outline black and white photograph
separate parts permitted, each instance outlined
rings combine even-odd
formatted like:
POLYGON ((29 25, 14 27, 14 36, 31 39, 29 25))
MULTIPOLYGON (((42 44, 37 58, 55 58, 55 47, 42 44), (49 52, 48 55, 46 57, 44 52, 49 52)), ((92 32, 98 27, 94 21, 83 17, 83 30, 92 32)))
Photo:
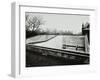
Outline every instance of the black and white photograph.
POLYGON ((71 65, 69 66, 76 65, 89 65, 90 63, 90 52, 89 54, 90 46, 90 25, 91 27, 90 20, 90 16, 85 14, 79 14, 55 13, 37 12, 25 12, 25 49, 26 54, 25 55, 26 61, 25 65, 27 68, 32 67, 52 66, 65 66, 71 65))

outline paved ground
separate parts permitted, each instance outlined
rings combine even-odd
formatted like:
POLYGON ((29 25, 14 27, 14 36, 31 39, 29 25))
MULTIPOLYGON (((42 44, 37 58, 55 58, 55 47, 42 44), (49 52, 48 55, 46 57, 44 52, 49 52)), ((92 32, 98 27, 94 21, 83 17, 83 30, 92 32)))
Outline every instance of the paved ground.
MULTIPOLYGON (((39 36, 33 37, 27 40, 26 39, 26 43, 31 43, 29 42, 33 43, 32 42, 34 43, 37 42, 45 40, 44 41, 46 40, 49 41, 39 43, 33 44, 32 45, 40 46, 45 47, 58 49, 67 50, 76 51, 76 47, 77 46, 85 47, 85 37, 83 36, 76 36, 62 35, 58 35, 55 37, 54 36, 55 35, 43 35, 39 36), (63 49, 63 44, 74 46, 75 46, 75 47, 66 47, 66 49, 63 49), (52 39, 48 40, 48 39, 51 38, 52 38, 52 39), (54 37, 53 39, 52 37, 54 37)), ((77 51, 85 52, 84 51, 84 49, 80 48, 82 49, 78 49, 77 51)))

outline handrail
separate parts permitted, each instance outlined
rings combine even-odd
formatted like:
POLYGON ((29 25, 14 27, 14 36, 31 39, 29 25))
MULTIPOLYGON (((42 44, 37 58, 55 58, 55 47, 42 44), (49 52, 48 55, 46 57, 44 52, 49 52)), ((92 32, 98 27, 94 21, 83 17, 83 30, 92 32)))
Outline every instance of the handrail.
POLYGON ((78 46, 70 45, 63 44, 64 46, 71 47, 75 47, 82 48, 86 48, 84 46, 80 46, 76 45, 78 46))

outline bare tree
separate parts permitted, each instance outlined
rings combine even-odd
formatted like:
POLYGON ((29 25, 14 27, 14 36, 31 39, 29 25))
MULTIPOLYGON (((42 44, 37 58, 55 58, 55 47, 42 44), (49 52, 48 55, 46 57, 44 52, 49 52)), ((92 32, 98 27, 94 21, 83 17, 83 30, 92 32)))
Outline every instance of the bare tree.
POLYGON ((27 14, 26 13, 25 19, 25 23, 26 31, 31 31, 35 32, 39 29, 41 28, 39 28, 40 26, 40 25, 44 24, 44 22, 41 16, 35 16, 27 14))

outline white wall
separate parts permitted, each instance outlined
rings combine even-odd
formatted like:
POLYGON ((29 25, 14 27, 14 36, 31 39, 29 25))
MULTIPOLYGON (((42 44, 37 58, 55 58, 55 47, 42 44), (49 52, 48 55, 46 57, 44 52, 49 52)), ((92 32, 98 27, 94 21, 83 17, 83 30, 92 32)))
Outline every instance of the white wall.
MULTIPOLYGON (((98 9, 97 14, 97 27, 96 25, 97 32, 97 36, 94 37, 96 41, 94 41, 94 43, 96 46, 94 49, 96 53, 97 51, 96 55, 98 55, 97 60, 98 65, 97 63, 97 65, 98 71, 96 73, 92 73, 76 74, 67 74, 61 75, 57 76, 59 75, 49 76, 51 75, 45 76, 36 76, 28 78, 24 78, 23 80, 32 80, 30 79, 39 80, 99 80, 100 78, 99 76, 100 72, 100 62, 99 62, 100 60, 99 55, 100 57, 99 48, 100 35, 99 37, 100 30, 99 32, 100 28, 100 22, 99 24, 100 18, 100 0, 15 0, 18 1, 30 2, 34 4, 32 5, 47 6, 51 6, 66 7, 66 5, 70 5, 83 6, 81 5, 89 7, 92 6, 96 7, 98 9)), ((11 62, 10 63, 11 59, 11 2, 16 1, 14 0, 1 0, 0 3, 0 11, 1 9, 0 14, 0 80, 13 80, 13 78, 9 76, 10 72, 11 62)))

